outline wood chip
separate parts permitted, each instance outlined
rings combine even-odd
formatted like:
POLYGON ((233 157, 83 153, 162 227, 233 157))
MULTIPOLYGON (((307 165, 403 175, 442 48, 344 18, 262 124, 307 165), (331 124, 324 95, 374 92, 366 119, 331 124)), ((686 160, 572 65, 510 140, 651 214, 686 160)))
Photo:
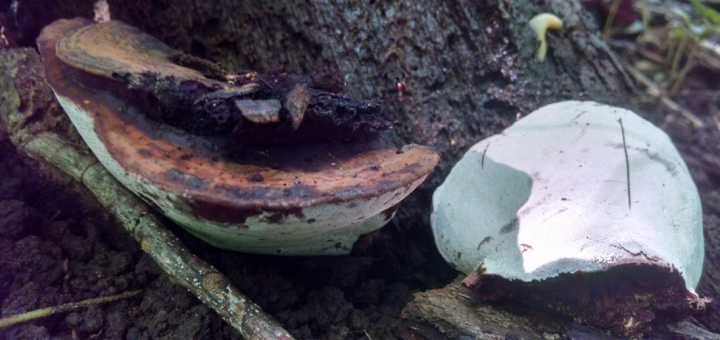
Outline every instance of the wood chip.
POLYGON ((290 113, 292 120, 293 129, 297 130, 302 121, 305 112, 309 104, 310 100, 310 95, 307 88, 304 84, 297 84, 293 89, 288 95, 285 105, 286 108, 290 113))
POLYGON ((280 116, 279 114, 281 107, 280 101, 276 99, 264 100, 250 100, 244 99, 242 100, 235 100, 235 105, 241 112, 244 117, 254 123, 259 124, 270 124, 280 122, 280 116))

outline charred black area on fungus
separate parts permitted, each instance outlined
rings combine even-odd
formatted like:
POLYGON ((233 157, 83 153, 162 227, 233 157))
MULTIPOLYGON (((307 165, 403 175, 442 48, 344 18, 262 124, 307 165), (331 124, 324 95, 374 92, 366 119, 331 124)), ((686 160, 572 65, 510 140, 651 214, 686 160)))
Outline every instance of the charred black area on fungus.
POLYGON ((565 274, 541 281, 525 282, 518 280, 509 280, 493 275, 477 275, 475 271, 462 283, 485 300, 494 300, 511 299, 518 301, 540 303, 547 308, 601 328, 610 330, 621 336, 631 336, 651 331, 653 326, 681 320, 696 312, 701 308, 696 299, 689 299, 683 279, 677 271, 658 266, 627 264, 615 267, 603 272, 565 274))
POLYGON ((187 80, 179 80, 170 76, 166 76, 156 73, 144 73, 139 76, 127 74, 113 74, 114 78, 127 86, 127 90, 117 93, 123 96, 128 96, 132 104, 154 121, 161 122, 184 130, 196 135, 216 135, 227 134, 239 120, 239 113, 232 109, 232 103, 228 101, 216 100, 211 105, 195 104, 200 99, 220 89, 211 87, 197 81, 187 80))
POLYGON ((253 124, 243 119, 237 126, 232 134, 233 140, 242 145, 282 144, 292 142, 298 143, 335 141, 340 142, 348 141, 367 140, 377 136, 379 132, 391 129, 391 122, 387 117, 384 110, 378 101, 360 101, 337 95, 322 93, 324 94, 313 95, 298 130, 294 130, 284 107, 281 113, 283 117, 280 123, 271 125, 259 125, 253 124))
POLYGON ((217 64, 207 60, 181 52, 178 52, 169 56, 170 61, 178 65, 197 70, 202 73, 205 77, 220 81, 226 79, 228 72, 217 64))
POLYGON ((278 144, 367 140, 392 127, 392 122, 378 100, 360 101, 337 94, 342 90, 341 75, 325 71, 306 76, 275 73, 257 77, 254 82, 260 86, 245 92, 222 89, 220 85, 212 86, 193 80, 182 80, 156 73, 144 73, 139 76, 131 74, 114 74, 114 79, 127 87, 114 93, 129 97, 137 108, 155 121, 180 128, 194 135, 226 136, 236 143, 242 145, 269 145, 278 144), (233 102, 240 99, 261 100, 276 99, 285 105, 290 91, 298 84, 307 86, 311 97, 300 126, 294 130, 288 109, 283 106, 280 112, 280 123, 260 125, 245 119, 233 102))

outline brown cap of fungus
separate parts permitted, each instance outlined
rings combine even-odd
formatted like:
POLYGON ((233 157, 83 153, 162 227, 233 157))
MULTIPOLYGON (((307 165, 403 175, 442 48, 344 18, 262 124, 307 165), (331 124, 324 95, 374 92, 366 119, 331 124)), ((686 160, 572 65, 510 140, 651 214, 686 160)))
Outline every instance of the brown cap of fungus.
POLYGON ((305 254, 330 254, 347 253, 354 240, 361 234, 380 227, 392 217, 395 205, 412 191, 427 177, 439 160, 437 153, 425 147, 410 144, 400 150, 382 145, 378 140, 337 143, 312 143, 290 146, 238 147, 226 138, 193 134, 183 129, 159 123, 143 111, 152 107, 131 101, 121 93, 125 85, 117 79, 119 74, 160 74, 196 84, 219 87, 227 91, 247 91, 206 77, 197 71, 173 64, 166 58, 173 50, 138 30, 117 22, 95 24, 83 19, 58 21, 45 28, 37 42, 43 57, 48 81, 79 132, 106 168, 124 185, 196 235, 215 245, 231 249, 264 253, 305 254), (85 49, 78 41, 96 41, 85 49), (96 37, 88 33, 94 31, 107 33, 96 37), (105 41, 113 42, 102 48, 105 41))

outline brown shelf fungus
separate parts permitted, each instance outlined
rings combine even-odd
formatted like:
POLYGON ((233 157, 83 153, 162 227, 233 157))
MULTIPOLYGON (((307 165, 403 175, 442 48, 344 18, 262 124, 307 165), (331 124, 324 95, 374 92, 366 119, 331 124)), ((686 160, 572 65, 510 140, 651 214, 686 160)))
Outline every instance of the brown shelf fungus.
POLYGON ((248 252, 293 255, 346 254, 360 235, 379 228, 393 217, 396 205, 425 179, 440 159, 437 153, 422 146, 408 145, 399 150, 383 145, 378 138, 379 132, 389 129, 392 124, 376 101, 358 101, 341 95, 342 81, 331 73, 296 76, 281 74, 262 76, 254 74, 230 75, 209 62, 177 52, 154 38, 118 21, 95 24, 83 19, 59 20, 45 28, 38 40, 48 79, 59 101, 86 142, 105 167, 125 186, 196 236, 218 247, 248 252))
POLYGON ((651 123, 630 111, 593 102, 566 101, 546 106, 531 113, 500 134, 488 138, 473 146, 457 164, 434 195, 431 221, 436 242, 442 255, 457 269, 469 275, 463 283, 486 299, 513 297, 541 301, 554 310, 571 315, 577 319, 629 336, 645 330, 658 315, 682 317, 703 307, 704 301, 695 292, 702 270, 704 254, 701 205, 698 193, 687 167, 667 135, 651 123))

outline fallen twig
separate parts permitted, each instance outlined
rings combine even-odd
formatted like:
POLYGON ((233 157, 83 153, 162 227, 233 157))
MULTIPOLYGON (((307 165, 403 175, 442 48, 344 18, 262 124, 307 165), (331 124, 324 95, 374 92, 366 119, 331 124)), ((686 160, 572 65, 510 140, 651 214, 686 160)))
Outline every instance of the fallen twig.
POLYGON ((673 93, 673 97, 689 97, 704 98, 708 98, 715 99, 720 98, 720 91, 712 90, 701 90, 693 89, 691 90, 681 90, 675 93, 673 93))
POLYGON ((714 122, 716 127, 720 132, 720 118, 719 114, 716 114, 712 115, 713 122, 714 122))
POLYGON ((703 128, 705 125, 701 119, 689 111, 685 109, 664 94, 657 85, 645 76, 638 70, 624 61, 623 66, 633 77, 636 81, 644 86, 648 95, 659 100, 665 106, 673 111, 680 113, 692 123, 696 128, 703 128))
POLYGON ((121 299, 129 298, 137 295, 143 290, 136 290, 116 295, 96 298, 45 308, 27 312, 11 316, 0 319, 0 329, 6 327, 19 323, 41 318, 55 314, 66 312, 92 305, 95 305, 110 302, 121 299))
MULTIPOLYGON (((215 310, 225 321, 238 330, 246 340, 292 340, 292 336, 275 321, 229 283, 228 279, 213 267, 190 252, 161 222, 145 203, 122 186, 99 162, 84 144, 80 145, 71 142, 74 130, 53 131, 53 126, 43 125, 46 121, 68 119, 61 110, 56 111, 57 117, 46 117, 53 111, 47 107, 41 108, 25 107, 22 112, 20 103, 27 102, 39 93, 48 92, 47 84, 42 76, 42 64, 36 51, 29 49, 0 50, 0 117, 7 125, 8 134, 18 150, 39 161, 53 166, 88 188, 102 205, 120 221, 125 229, 140 243, 143 250, 148 253, 159 266, 178 283, 193 293, 204 303, 215 310), (41 121, 32 119, 33 113, 41 109, 45 114, 41 121), (17 71, 22 68, 25 73, 17 71)), ((58 106, 53 97, 47 106, 58 106)))
POLYGON ((623 142, 623 146, 626 163, 627 184, 628 204, 629 210, 631 207, 631 193, 630 170, 629 161, 626 142, 626 138, 624 128, 622 121, 622 119, 619 119, 618 121, 621 127, 622 136, 623 142))
POLYGON ((621 0, 614 0, 611 5, 609 12, 604 25, 603 34, 604 37, 608 38, 612 36, 612 31, 614 20, 618 10, 621 0))

